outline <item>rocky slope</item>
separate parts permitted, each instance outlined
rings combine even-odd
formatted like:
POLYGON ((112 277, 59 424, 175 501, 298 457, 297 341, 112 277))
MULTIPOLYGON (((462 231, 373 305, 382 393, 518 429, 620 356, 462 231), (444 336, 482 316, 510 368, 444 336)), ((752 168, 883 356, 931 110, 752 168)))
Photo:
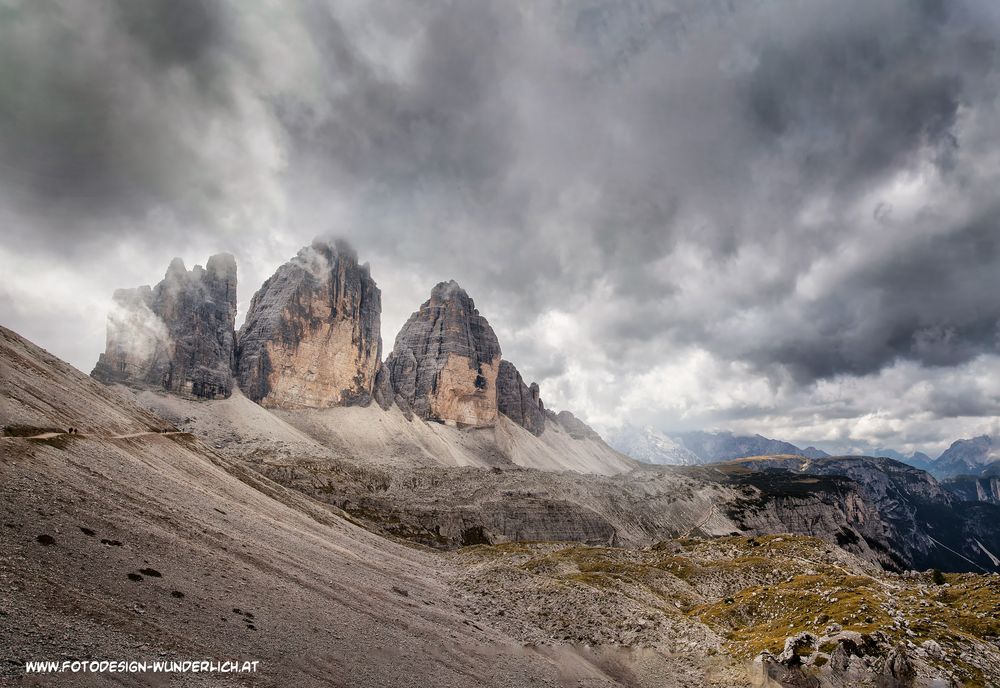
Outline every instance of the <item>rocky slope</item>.
MULTIPOLYGON (((888 574, 826 541, 784 535, 717 537, 738 529, 725 504, 790 496, 789 489, 824 493, 823 483, 849 485, 859 499, 869 498, 855 478, 795 472, 776 465, 754 473, 744 463, 692 468, 643 467, 615 477, 541 471, 498 463, 491 468, 393 465, 389 471, 368 459, 339 457, 339 446, 287 423, 283 418, 332 417, 331 432, 351 414, 366 414, 468 438, 505 430, 538 448, 543 441, 588 442, 553 424, 538 438, 504 417, 492 428, 476 429, 408 422, 399 410, 385 414, 375 407, 271 412, 241 397, 202 402, 144 390, 139 399, 161 404, 158 416, 138 406, 132 394, 96 383, 10 332, 0 327, 0 515, 6 535, 0 541, 1 645, 10 661, 0 664, 0 683, 19 681, 25 658, 108 658, 248 657, 262 661, 254 686, 381 685, 663 687, 779 685, 830 688, 847 686, 992 685, 1000 665, 996 576, 888 574), (468 545, 454 554, 399 545, 395 537, 440 546, 468 545), (637 548, 515 542, 554 537, 637 548), (174 428, 165 416, 190 425, 210 443, 174 428), (773 484, 740 482, 748 474, 778 478, 773 484), (61 432, 67 425, 84 429, 78 436, 61 432)), ((185 675, 187 685, 220 685, 217 674, 185 675)), ((62 685, 94 685, 94 675, 60 676, 62 685)), ((933 483, 924 481, 912 494, 934 496, 933 483)))
POLYGON ((341 241, 333 244, 317 240, 276 271, 253 297, 245 322, 238 335, 237 374, 240 387, 248 397, 266 407, 283 408, 320 408, 353 403, 369 404, 381 358, 380 314, 381 296, 367 265, 359 265, 357 254, 341 241))
POLYGON ((740 460, 726 467, 734 483, 762 487, 762 498, 726 507, 726 513, 745 530, 752 532, 775 532, 777 518, 790 531, 813 535, 822 532, 833 533, 839 546, 872 558, 890 570, 937 568, 960 571, 999 571, 992 554, 1000 551, 1000 507, 985 503, 966 502, 949 493, 930 474, 892 459, 848 456, 812 460, 799 457, 767 457, 740 460))
POLYGON ((121 391, 97 383, 6 329, 0 332, 0 528, 0 620, 0 685, 152 685, 146 676, 81 673, 30 677, 24 674, 25 660, 98 659, 160 660, 215 658, 261 661, 257 675, 187 674, 170 679, 190 686, 249 685, 268 687, 449 685, 454 687, 559 685, 566 667, 583 670, 594 688, 660 686, 672 660, 659 655, 649 664, 630 663, 626 679, 599 658, 583 656, 571 644, 554 644, 540 653, 458 607, 450 582, 464 575, 464 563, 441 554, 400 545, 355 525, 338 511, 285 488, 220 455, 191 434, 159 433, 172 428, 121 391), (85 430, 76 436, 58 432, 70 425, 85 430))
POLYGON ((546 433, 537 437, 502 415, 493 427, 465 428, 407 418, 397 407, 384 412, 376 406, 285 410, 260 408, 236 391, 229 400, 202 403, 144 391, 138 398, 141 404, 175 424, 194 433, 234 458, 267 457, 278 463, 305 461, 314 463, 337 459, 384 468, 402 477, 408 468, 463 467, 524 467, 549 472, 569 471, 576 475, 585 474, 612 475, 631 471, 639 464, 609 448, 598 436, 574 437, 557 420, 548 422, 546 433))
POLYGON ((965 475, 942 480, 942 486, 959 500, 974 502, 986 502, 994 504, 1000 504, 1000 476, 979 477, 965 475))
MULTIPOLYGON (((529 643, 574 642, 589 647, 667 648, 679 661, 670 675, 698 683, 684 658, 692 654, 739 657, 747 661, 753 686, 800 688, 994 686, 1000 673, 1000 647, 996 640, 1000 607, 1000 578, 953 574, 936 580, 929 574, 888 575, 820 540, 798 536, 778 536, 667 540, 641 550, 544 543, 465 548, 458 556, 470 563, 467 576, 454 585, 465 609, 529 643)), ((741 678, 718 666, 720 679, 738 685, 741 678)))
POLYGON ((106 383, 122 383, 138 387, 158 388, 182 395, 200 398, 225 398, 231 393, 234 356, 237 272, 235 259, 229 253, 211 256, 204 268, 198 264, 189 272, 179 258, 172 260, 163 280, 154 287, 116 290, 108 320, 106 349, 92 372, 94 378, 106 383))
POLYGON ((452 547, 473 542, 495 543, 522 540, 567 540, 595 544, 643 546, 683 534, 715 535, 793 532, 818 537, 892 571, 935 566, 947 570, 994 570, 988 552, 998 551, 996 516, 982 511, 997 507, 988 504, 972 505, 952 498, 927 474, 891 461, 857 457, 809 461, 801 457, 780 457, 688 468, 630 464, 599 441, 549 419, 545 434, 537 438, 502 415, 494 428, 463 428, 407 420, 397 408, 384 413, 376 407, 270 412, 251 405, 261 418, 232 406, 238 399, 203 404, 153 394, 142 399, 161 414, 204 437, 226 455, 313 498, 339 507, 370 524, 402 537, 433 546, 452 547))
POLYGON ((406 413, 414 413, 418 418, 457 423, 467 426, 492 426, 497 421, 497 377, 500 365, 501 351, 495 334, 486 319, 480 315, 473 301, 457 283, 451 281, 437 284, 433 289, 430 298, 406 322, 396 338, 394 347, 385 364, 394 401, 406 413))

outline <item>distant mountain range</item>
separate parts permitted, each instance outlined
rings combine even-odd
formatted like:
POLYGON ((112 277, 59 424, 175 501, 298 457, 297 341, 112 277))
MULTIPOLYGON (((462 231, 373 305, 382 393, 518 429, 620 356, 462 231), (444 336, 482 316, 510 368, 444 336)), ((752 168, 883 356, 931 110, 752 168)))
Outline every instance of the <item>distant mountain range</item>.
POLYGON ((1000 476, 1000 447, 998 441, 987 435, 982 435, 974 438, 955 441, 938 459, 934 461, 930 469, 932 473, 943 476, 954 475, 972 475, 985 477, 994 476, 1000 476))
MULTIPOLYGON (((829 453, 812 446, 801 448, 791 443, 758 435, 736 435, 731 432, 691 432, 667 434, 648 427, 626 425, 608 434, 608 443, 617 450, 633 458, 646 463, 666 465, 697 465, 756 456, 795 455, 816 459, 830 457, 829 453)), ((917 452, 907 455, 894 449, 881 447, 871 451, 872 456, 890 458, 929 472, 939 478, 949 478, 957 476, 1000 477, 1000 440, 983 435, 975 438, 957 440, 936 459, 922 452, 917 452)))
POLYGON ((644 428, 626 425, 608 435, 608 443, 615 449, 635 459, 648 463, 666 465, 698 465, 754 456, 786 455, 798 455, 810 458, 824 458, 830 455, 812 446, 802 449, 790 443, 757 435, 735 435, 730 432, 690 432, 668 435, 648 427, 644 428))

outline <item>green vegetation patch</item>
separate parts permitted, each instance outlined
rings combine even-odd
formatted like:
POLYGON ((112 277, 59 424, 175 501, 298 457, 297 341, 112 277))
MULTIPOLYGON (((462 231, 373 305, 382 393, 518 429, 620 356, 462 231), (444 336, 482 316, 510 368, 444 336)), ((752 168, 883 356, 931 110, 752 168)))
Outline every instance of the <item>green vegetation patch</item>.
MULTIPOLYGON (((871 576, 834 555, 828 542, 805 536, 773 535, 752 537, 736 536, 709 539, 689 538, 664 542, 645 550, 576 545, 515 543, 465 548, 463 552, 479 560, 499 560, 529 575, 536 575, 549 586, 584 585, 605 594, 626 596, 661 613, 684 614, 705 624, 725 638, 730 655, 748 660, 764 650, 781 653, 786 639, 805 630, 822 639, 831 623, 867 638, 884 637, 887 646, 908 640, 918 644, 933 639, 941 645, 956 676, 968 686, 983 685, 982 671, 971 663, 973 643, 994 642, 1000 637, 1000 577, 971 574, 946 574, 936 586, 928 574, 914 579, 879 573, 871 576)), ((836 642, 825 641, 811 660, 813 666, 822 666, 836 648, 836 642)), ((812 648, 803 648, 802 653, 813 654, 812 648)))
POLYGON ((752 657, 764 650, 780 653, 787 637, 803 630, 821 633, 828 622, 837 622, 845 630, 870 633, 890 627, 892 621, 882 608, 886 594, 875 580, 862 576, 847 575, 834 569, 815 575, 801 575, 774 585, 751 587, 736 594, 730 604, 720 601, 704 605, 692 610, 691 614, 724 634, 733 644, 732 649, 737 656, 752 657))

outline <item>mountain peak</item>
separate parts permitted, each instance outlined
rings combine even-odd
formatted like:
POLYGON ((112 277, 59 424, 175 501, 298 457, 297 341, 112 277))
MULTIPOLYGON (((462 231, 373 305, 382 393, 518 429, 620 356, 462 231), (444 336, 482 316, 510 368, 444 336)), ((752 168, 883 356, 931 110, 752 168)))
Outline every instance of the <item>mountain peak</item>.
POLYGON ((501 350, 496 335, 486 319, 476 310, 473 300, 454 280, 435 285, 430 296, 406 322, 396 338, 393 350, 385 363, 394 400, 406 413, 412 412, 421 418, 478 426, 493 425, 497 418, 497 376, 499 372, 501 350))
POLYGON ((154 287, 145 286, 114 291, 112 308, 108 315, 106 347, 91 375, 104 383, 122 383, 134 386, 159 389, 183 395, 204 398, 228 398, 232 389, 237 273, 235 259, 229 254, 219 254, 209 258, 207 270, 198 266, 189 272, 179 256, 170 262, 163 280, 154 287))
POLYGON ((381 356, 381 294, 367 267, 359 265, 357 253, 344 241, 316 239, 276 271, 253 297, 246 321, 239 334, 237 371, 241 388, 250 398, 265 406, 285 408, 319 408, 370 401, 381 356))

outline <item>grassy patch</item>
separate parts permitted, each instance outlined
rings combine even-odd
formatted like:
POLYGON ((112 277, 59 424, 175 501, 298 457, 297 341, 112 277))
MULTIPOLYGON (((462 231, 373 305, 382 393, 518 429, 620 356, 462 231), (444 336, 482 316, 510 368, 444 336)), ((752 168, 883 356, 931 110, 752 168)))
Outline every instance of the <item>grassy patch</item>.
POLYGON ((707 624, 723 632, 733 643, 736 654, 751 657, 763 650, 781 652, 786 637, 803 630, 822 632, 825 622, 817 621, 825 617, 842 625, 845 630, 869 633, 887 628, 893 622, 880 607, 884 594, 875 581, 866 577, 845 575, 834 570, 814 575, 801 575, 775 585, 751 587, 735 595, 731 604, 716 602, 696 608, 691 613, 707 624))
MULTIPOLYGON (((914 579, 878 574, 870 576, 839 557, 832 557, 831 544, 805 536, 773 535, 769 536, 674 540, 643 550, 556 544, 532 545, 521 543, 467 548, 468 554, 479 560, 499 559, 527 574, 544 577, 547 586, 585 585, 604 595, 627 597, 660 613, 681 614, 704 623, 725 638, 729 654, 749 660, 763 650, 780 653, 787 638, 805 630, 821 638, 831 623, 869 639, 885 636, 883 648, 908 640, 918 644, 933 639, 941 645, 957 678, 969 686, 983 685, 983 677, 970 650, 974 644, 1000 639, 1000 577, 971 574, 946 574, 944 584, 934 585, 929 575, 914 579)), ((825 665, 838 644, 824 641, 810 661, 813 666, 825 665)))

